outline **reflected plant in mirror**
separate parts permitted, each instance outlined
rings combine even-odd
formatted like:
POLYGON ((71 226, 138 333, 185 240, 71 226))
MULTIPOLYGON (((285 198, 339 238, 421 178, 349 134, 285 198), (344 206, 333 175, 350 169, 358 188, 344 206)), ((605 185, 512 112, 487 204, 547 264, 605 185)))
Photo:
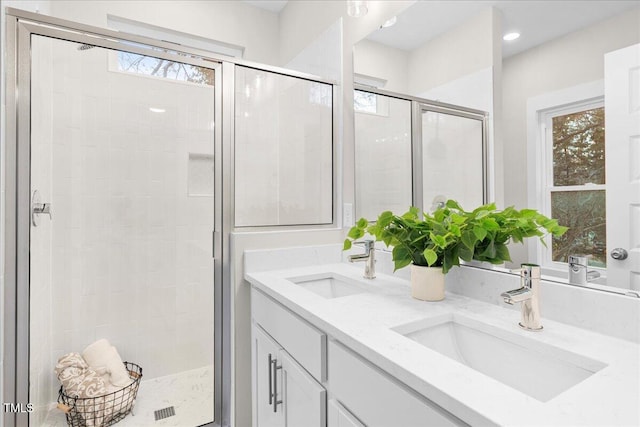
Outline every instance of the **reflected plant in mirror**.
POLYGON ((370 223, 363 217, 350 230, 344 242, 343 250, 350 249, 354 240, 360 239, 366 234, 370 234, 378 241, 384 242, 387 247, 393 247, 392 254, 395 270, 405 267, 410 264, 421 266, 440 267, 445 275, 452 267, 460 264, 460 260, 488 262, 494 264, 500 264, 511 260, 508 246, 510 242, 521 243, 528 237, 537 237, 544 243, 544 238, 550 234, 556 239, 566 233, 567 227, 559 225, 557 220, 549 218, 532 209, 517 210, 513 206, 499 211, 494 203, 482 205, 472 211, 465 211, 457 201, 451 199, 432 213, 421 213, 417 207, 411 207, 402 215, 396 215, 389 211, 382 212, 374 223, 370 223))

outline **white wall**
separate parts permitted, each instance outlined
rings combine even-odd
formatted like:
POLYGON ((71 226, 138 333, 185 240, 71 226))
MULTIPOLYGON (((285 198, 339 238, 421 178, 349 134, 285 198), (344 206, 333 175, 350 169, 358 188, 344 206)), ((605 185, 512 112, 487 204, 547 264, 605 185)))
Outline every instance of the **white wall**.
POLYGON ((56 0, 52 2, 51 12, 54 16, 82 23, 106 28, 108 14, 158 26, 236 45, 245 47, 244 59, 267 64, 278 64, 278 15, 249 5, 243 2, 226 0, 210 1, 150 1, 138 0, 128 1, 118 0, 112 1, 96 0, 86 1, 64 0, 56 0))
POLYGON ((409 52, 391 47, 365 39, 363 39, 354 46, 354 73, 380 78, 387 81, 381 89, 404 94, 409 94, 408 84, 409 72, 408 66, 409 52))
POLYGON ((341 82, 342 76, 342 38, 343 34, 342 29, 342 19, 340 18, 316 38, 292 59, 284 65, 285 68, 295 70, 329 79, 337 82, 341 82))
POLYGON ((408 63, 409 75, 409 94, 419 94, 429 89, 470 74, 474 72, 494 66, 493 53, 493 33, 494 9, 488 7, 473 17, 453 29, 448 31, 410 52, 408 63))
MULTIPOLYGON (((640 42, 640 10, 636 9, 572 33, 504 60, 502 82, 504 159, 505 184, 505 204, 522 208, 535 206, 527 206, 527 169, 529 162, 527 158, 527 116, 526 105, 529 98, 581 84, 604 79, 604 54, 640 42)), ((515 263, 524 262, 528 259, 527 248, 517 244, 511 253, 515 263)))

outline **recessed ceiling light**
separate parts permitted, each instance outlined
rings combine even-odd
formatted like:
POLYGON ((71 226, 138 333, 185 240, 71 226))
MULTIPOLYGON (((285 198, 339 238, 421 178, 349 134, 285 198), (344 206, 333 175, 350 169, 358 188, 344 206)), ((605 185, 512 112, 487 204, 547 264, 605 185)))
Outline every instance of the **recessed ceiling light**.
POLYGON ((383 23, 380 28, 385 28, 390 27, 396 24, 397 20, 397 16, 393 16, 393 17, 383 23))
POLYGON ((503 40, 508 41, 512 41, 517 39, 520 37, 520 33, 516 32, 510 32, 512 33, 508 33, 503 36, 503 40))
POLYGON ((163 113, 167 110, 160 108, 151 107, 148 109, 152 112, 157 113, 163 113))

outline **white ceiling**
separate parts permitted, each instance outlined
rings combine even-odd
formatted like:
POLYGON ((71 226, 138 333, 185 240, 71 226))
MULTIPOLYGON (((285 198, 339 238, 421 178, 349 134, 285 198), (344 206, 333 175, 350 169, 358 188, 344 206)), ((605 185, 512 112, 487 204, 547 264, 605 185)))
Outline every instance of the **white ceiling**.
POLYGON ((278 13, 286 6, 287 0, 243 0, 243 2, 262 9, 267 10, 271 12, 278 13))
POLYGON ((493 6, 502 11, 504 33, 515 31, 521 33, 521 37, 513 42, 503 42, 503 57, 507 57, 531 48, 545 42, 621 13, 632 8, 640 8, 640 0, 628 0, 624 1, 610 0, 603 1, 599 0, 545 0, 539 1, 520 0, 516 1, 460 0, 437 1, 433 0, 420 0, 399 15, 396 25, 378 30, 369 35, 367 39, 404 50, 413 50, 436 36, 445 32, 489 6, 493 6))

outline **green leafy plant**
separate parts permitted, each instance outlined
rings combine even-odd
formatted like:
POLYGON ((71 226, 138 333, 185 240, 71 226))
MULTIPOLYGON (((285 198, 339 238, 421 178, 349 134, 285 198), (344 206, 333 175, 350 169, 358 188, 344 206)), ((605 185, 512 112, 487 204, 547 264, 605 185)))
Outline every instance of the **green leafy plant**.
POLYGON ((424 213, 421 219, 419 210, 414 206, 400 217, 389 211, 382 212, 374 223, 370 223, 363 217, 350 230, 344 244, 343 250, 350 249, 353 241, 361 238, 367 233, 391 247, 395 271, 412 263, 421 266, 440 266, 445 274, 454 266, 459 264, 461 259, 465 261, 477 260, 498 264, 511 260, 507 244, 511 242, 522 243, 525 238, 538 236, 544 245, 544 238, 548 233, 558 237, 566 232, 567 227, 560 226, 556 220, 548 218, 532 209, 515 210, 512 206, 500 211, 493 203, 481 206, 470 212, 465 211, 455 200, 448 200, 445 205, 430 214, 424 213))

